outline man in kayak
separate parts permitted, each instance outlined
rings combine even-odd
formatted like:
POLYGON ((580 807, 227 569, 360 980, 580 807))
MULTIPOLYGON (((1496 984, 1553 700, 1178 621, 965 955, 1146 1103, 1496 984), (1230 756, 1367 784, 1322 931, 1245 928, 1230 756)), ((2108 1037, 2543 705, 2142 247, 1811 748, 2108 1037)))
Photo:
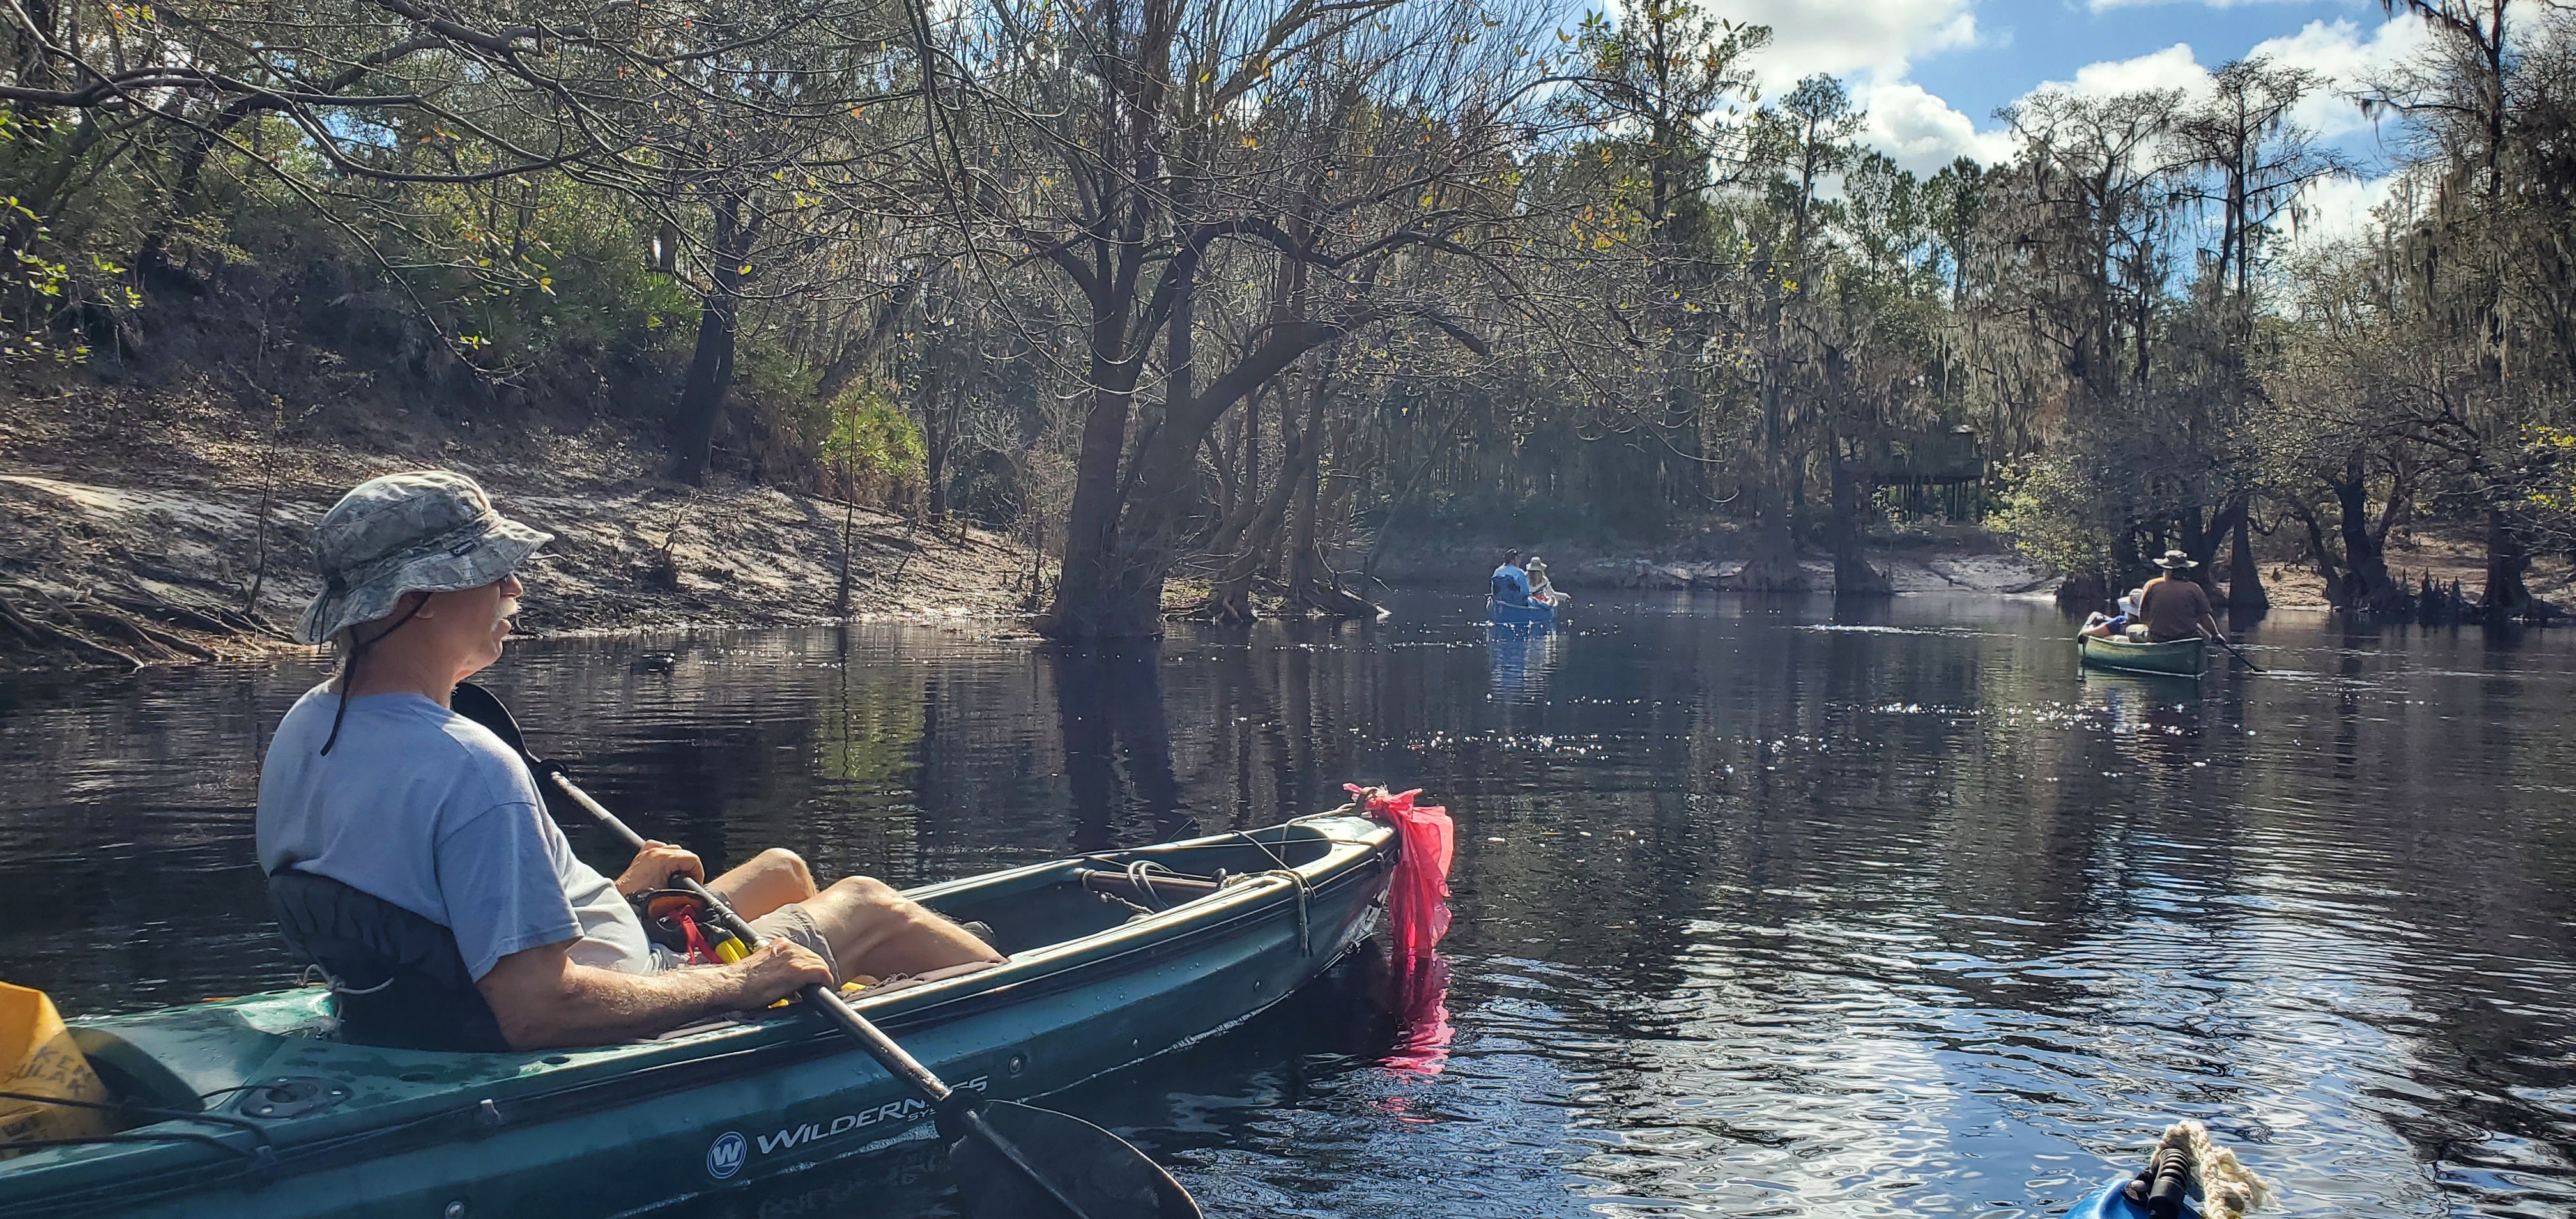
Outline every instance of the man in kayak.
POLYGON ((1495 569, 1490 581, 1492 600, 1498 604, 1526 608, 1530 603, 1530 584, 1527 572, 1518 565, 1520 554, 1515 548, 1504 552, 1502 564, 1495 569))
POLYGON ((701 860, 675 845, 652 843, 613 882, 580 861, 550 817, 522 758, 492 732, 448 709, 453 686, 499 659, 522 588, 514 571, 551 536, 499 515, 471 478, 429 470, 368 480, 328 511, 314 534, 324 586, 297 626, 302 641, 338 645, 339 674, 302 696, 277 727, 262 767, 255 839, 262 870, 317 873, 446 927, 503 1036, 516 1049, 595 1045, 648 1037, 722 1012, 760 1009, 813 983, 832 984, 854 975, 920 975, 985 967, 1004 959, 975 936, 869 878, 851 877, 819 889, 797 855, 774 849, 707 883, 766 935, 764 948, 732 964, 688 968, 651 942, 628 896, 664 886, 674 873, 704 879, 701 860))
POLYGON ((2146 622, 2150 642, 2167 642, 2198 637, 2219 638, 2223 636, 2204 587, 2194 580, 2178 577, 2177 573, 2199 566, 2184 551, 2170 549, 2155 564, 2165 572, 2145 585, 2140 595, 2138 616, 2146 622))

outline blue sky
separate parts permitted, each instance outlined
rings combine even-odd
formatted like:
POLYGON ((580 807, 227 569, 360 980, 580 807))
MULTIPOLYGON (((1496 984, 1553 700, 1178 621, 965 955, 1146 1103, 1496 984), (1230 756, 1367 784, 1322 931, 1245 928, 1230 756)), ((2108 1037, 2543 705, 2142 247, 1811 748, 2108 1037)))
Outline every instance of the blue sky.
POLYGON ((1773 26, 1775 44, 1754 64, 1768 91, 1776 92, 1807 72, 1828 71, 1842 77, 1872 116, 1870 140, 1908 167, 1925 173, 1959 154, 1994 160, 2007 148, 1992 112, 2048 83, 2099 94, 2142 88, 2200 88, 2212 67, 2255 53, 2316 70, 2333 85, 2301 108, 2300 119, 2364 165, 2360 179, 2331 184, 2314 200, 2321 232, 2349 231, 2383 193, 2386 155, 2378 136, 2347 95, 2376 68, 2412 53, 2424 40, 2419 20, 2388 17, 2374 0, 1700 0, 1711 15, 1773 26))

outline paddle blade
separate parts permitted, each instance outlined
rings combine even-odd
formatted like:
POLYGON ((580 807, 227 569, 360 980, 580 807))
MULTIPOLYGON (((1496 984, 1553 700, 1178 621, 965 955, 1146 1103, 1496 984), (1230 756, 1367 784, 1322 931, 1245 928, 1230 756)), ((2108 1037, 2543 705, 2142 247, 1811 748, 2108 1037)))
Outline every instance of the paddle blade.
POLYGON ((471 682, 459 682, 451 693, 450 706, 453 712, 490 730, 508 746, 532 762, 524 737, 512 714, 498 698, 483 687, 471 682))
POLYGON ((977 1219, 1067 1219, 1065 1207, 1031 1176, 1038 1177, 1077 1209, 1082 1219, 1202 1219, 1202 1212, 1184 1188, 1134 1146, 1096 1125, 1063 1114, 995 1100, 980 1105, 981 1129, 971 1129, 950 1148, 950 1158, 968 1214, 977 1219))

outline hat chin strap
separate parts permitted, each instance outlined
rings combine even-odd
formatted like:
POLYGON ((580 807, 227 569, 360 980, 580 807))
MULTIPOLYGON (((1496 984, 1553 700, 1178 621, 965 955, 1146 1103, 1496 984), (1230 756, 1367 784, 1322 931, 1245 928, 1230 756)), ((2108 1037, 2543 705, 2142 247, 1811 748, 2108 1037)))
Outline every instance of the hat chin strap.
MULTIPOLYGON (((426 606, 430 594, 423 593, 410 609, 385 630, 361 642, 355 642, 344 656, 338 679, 342 687, 332 726, 317 756, 327 756, 337 741, 352 694, 352 687, 359 662, 365 652, 404 626, 426 606)), ((349 628, 354 641, 358 627, 349 628)))

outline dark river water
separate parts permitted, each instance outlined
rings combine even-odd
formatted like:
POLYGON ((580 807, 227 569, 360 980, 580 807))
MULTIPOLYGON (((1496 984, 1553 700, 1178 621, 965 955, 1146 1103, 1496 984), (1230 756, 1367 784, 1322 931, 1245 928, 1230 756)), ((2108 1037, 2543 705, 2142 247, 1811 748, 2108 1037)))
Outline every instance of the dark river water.
MULTIPOLYGON (((1268 823, 1337 803, 1345 780, 1423 787, 1459 821, 1446 1056, 1432 1071, 1386 1065, 1425 1037, 1377 1010, 1363 961, 1241 1029, 1061 1098, 1155 1153, 1218 1215, 2045 1215, 2127 1166, 2165 1121, 2198 1116, 2283 1192, 2282 1215, 2576 1215, 2576 633, 2346 632, 2315 617, 2281 616, 2248 633, 2267 676, 2229 665, 2196 682, 2079 673, 2064 620, 2038 603, 1908 597, 1866 608, 1679 595, 1586 598, 1558 636, 1491 640, 1468 599, 1411 595, 1384 626, 1181 631, 1155 651, 1072 657, 962 629, 886 628, 523 643, 492 675, 536 740, 646 833, 690 844, 717 864, 781 843, 828 872, 923 883, 1083 849, 1268 823)), ((0 683, 0 978, 49 990, 70 1013, 128 1010, 285 985, 294 968, 268 929, 249 812, 265 730, 320 671, 298 663, 0 683)), ((726 1214, 897 1215, 942 1207, 935 1164, 813 1173, 726 1214)), ((594 833, 575 843, 612 873, 623 861, 594 833)))

